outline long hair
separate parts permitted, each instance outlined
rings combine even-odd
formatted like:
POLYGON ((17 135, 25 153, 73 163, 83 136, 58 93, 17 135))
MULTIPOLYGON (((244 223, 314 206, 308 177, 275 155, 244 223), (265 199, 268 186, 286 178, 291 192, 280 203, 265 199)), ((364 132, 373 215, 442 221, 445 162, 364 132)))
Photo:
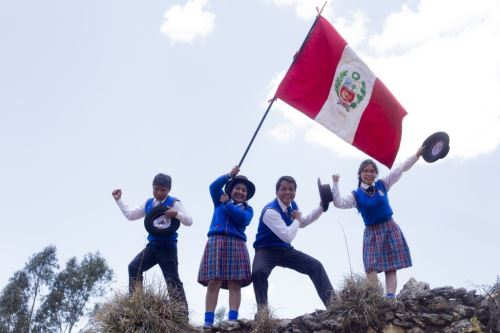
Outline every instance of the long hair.
POLYGON ((365 159, 360 165, 358 171, 358 188, 361 184, 361 173, 368 165, 372 165, 374 168, 377 174, 378 174, 378 168, 374 161, 371 159, 365 159))

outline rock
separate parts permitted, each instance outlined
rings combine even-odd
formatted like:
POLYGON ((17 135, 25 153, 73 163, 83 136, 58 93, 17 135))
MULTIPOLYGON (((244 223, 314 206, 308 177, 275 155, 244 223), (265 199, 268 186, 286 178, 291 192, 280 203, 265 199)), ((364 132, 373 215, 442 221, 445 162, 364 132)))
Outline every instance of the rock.
POLYGON ((411 322, 404 320, 399 319, 395 319, 392 321, 394 325, 399 326, 397 327, 412 328, 414 326, 411 322))
POLYGON ((444 333, 469 333, 478 332, 476 333, 482 332, 479 326, 476 324, 467 319, 463 319, 452 324, 444 329, 444 333))
POLYGON ((418 327, 415 327, 407 331, 407 333, 425 333, 425 331, 418 327))
POLYGON ((446 287, 442 287, 431 289, 431 294, 435 295, 436 296, 441 296, 447 299, 451 298, 455 298, 455 291, 453 287, 447 286, 446 287))
POLYGON ((438 297, 433 298, 428 307, 432 312, 446 312, 450 310, 450 306, 448 301, 446 297, 440 296, 436 296, 438 297))
POLYGON ((383 328, 383 333, 405 333, 405 330, 400 327, 390 324, 383 328))
POLYGON ((410 279, 403 287, 398 296, 398 298, 402 300, 407 299, 418 298, 419 296, 428 295, 430 289, 429 284, 428 284, 424 282, 419 282, 414 279, 415 278, 410 278, 410 279))
POLYGON ((453 312, 455 312, 462 318, 469 318, 473 316, 474 312, 474 308, 472 307, 460 304, 458 304, 453 307, 453 312))
POLYGON ((422 313, 421 315, 420 313, 420 318, 427 324, 433 325, 436 326, 442 326, 446 325, 446 321, 443 320, 438 314, 426 313, 422 313))

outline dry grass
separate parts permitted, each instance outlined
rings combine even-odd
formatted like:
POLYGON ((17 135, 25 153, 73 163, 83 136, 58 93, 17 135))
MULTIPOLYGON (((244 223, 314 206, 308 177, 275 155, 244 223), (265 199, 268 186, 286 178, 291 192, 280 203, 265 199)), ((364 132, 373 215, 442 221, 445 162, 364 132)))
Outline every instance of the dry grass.
POLYGON ((268 308, 259 310, 255 318, 255 326, 251 333, 278 333, 277 327, 278 328, 277 320, 274 316, 273 311, 268 308))
POLYGON ((103 304, 95 313, 94 318, 92 318, 93 327, 92 331, 102 333, 166 333, 189 332, 194 330, 188 324, 184 306, 173 299, 169 299, 165 288, 159 284, 156 286, 149 284, 142 288, 137 288, 136 292, 131 296, 123 293, 118 293, 108 302, 103 304))
POLYGON ((366 332, 369 327, 377 331, 381 331, 384 326, 383 313, 390 303, 383 297, 383 289, 379 282, 376 286, 365 278, 358 275, 354 275, 345 279, 343 287, 338 293, 328 310, 332 315, 336 315, 340 314, 343 319, 342 324, 345 332, 366 332))

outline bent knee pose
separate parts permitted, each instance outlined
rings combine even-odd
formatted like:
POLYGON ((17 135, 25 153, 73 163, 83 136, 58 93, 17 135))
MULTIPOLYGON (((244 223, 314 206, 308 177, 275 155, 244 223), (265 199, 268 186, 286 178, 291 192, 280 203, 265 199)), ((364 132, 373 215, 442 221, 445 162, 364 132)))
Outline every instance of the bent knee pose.
MULTIPOLYGON (((167 285, 169 296, 177 300, 182 304, 184 313, 187 319, 188 308, 183 285, 179 277, 178 268, 177 243, 178 234, 175 232, 168 235, 158 235, 148 234, 148 245, 136 256, 128 266, 129 276, 129 292, 132 294, 137 286, 142 287, 143 273, 155 265, 159 265, 167 285)), ((142 205, 134 209, 129 209, 127 205, 121 199, 122 191, 119 189, 113 191, 112 194, 123 214, 129 220, 135 220, 143 218, 152 211, 154 207, 161 206, 168 208, 164 214, 167 219, 177 218, 183 225, 188 226, 192 225, 192 218, 187 213, 180 201, 176 198, 169 195, 171 187, 171 177, 160 173, 153 178, 153 197, 149 199, 142 205)))
POLYGON ((391 171, 387 176, 381 179, 377 179, 378 169, 375 163, 369 159, 362 162, 358 171, 358 188, 345 197, 340 196, 338 185, 339 175, 332 175, 333 185, 332 190, 334 206, 340 208, 356 208, 361 215, 365 224, 363 243, 363 261, 368 280, 377 283, 377 273, 385 272, 387 298, 394 298, 397 286, 397 270, 412 266, 410 252, 404 236, 398 225, 392 218, 393 214, 388 198, 388 191, 400 178, 402 173, 410 169, 417 161, 422 153, 423 147, 420 147, 415 155, 411 157, 400 166, 391 171))
POLYGON ((253 208, 246 202, 255 194, 255 185, 245 177, 238 174, 239 169, 236 165, 230 173, 219 177, 210 186, 210 192, 214 206, 214 212, 208 234, 208 239, 199 269, 198 282, 207 287, 206 300, 206 307, 204 327, 212 327, 214 320, 214 311, 216 307, 220 288, 229 289, 229 309, 228 320, 238 320, 238 312, 241 300, 241 287, 249 285, 251 281, 250 262, 246 242, 245 230, 253 216, 253 208))
POLYGON ((276 184, 276 198, 264 207, 260 219, 256 239, 254 243, 255 253, 252 270, 253 285, 259 312, 267 310, 268 300, 268 278, 274 267, 279 266, 289 268, 309 276, 313 283, 318 294, 325 306, 329 304, 334 293, 333 288, 322 264, 316 259, 293 248, 291 244, 297 233, 299 227, 303 228, 319 218, 323 211, 322 207, 318 205, 307 217, 302 217, 298 207, 294 200, 297 186, 295 180, 289 176, 282 176, 276 184))

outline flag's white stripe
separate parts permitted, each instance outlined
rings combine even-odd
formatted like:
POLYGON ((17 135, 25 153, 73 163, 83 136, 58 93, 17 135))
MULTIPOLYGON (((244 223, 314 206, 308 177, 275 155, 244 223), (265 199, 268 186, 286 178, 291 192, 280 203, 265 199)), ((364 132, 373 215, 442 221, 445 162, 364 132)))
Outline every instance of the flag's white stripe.
POLYGON ((352 144, 362 115, 368 105, 376 78, 374 74, 347 44, 344 50, 336 69, 328 97, 315 119, 327 128, 335 133, 347 142, 352 144), (335 88, 337 78, 346 70, 348 74, 344 77, 349 79, 357 86, 355 92, 359 93, 361 81, 365 81, 366 93, 364 97, 355 108, 349 108, 349 111, 343 106, 335 88), (355 80, 358 76, 352 77, 353 73, 359 73, 359 79, 355 80))

